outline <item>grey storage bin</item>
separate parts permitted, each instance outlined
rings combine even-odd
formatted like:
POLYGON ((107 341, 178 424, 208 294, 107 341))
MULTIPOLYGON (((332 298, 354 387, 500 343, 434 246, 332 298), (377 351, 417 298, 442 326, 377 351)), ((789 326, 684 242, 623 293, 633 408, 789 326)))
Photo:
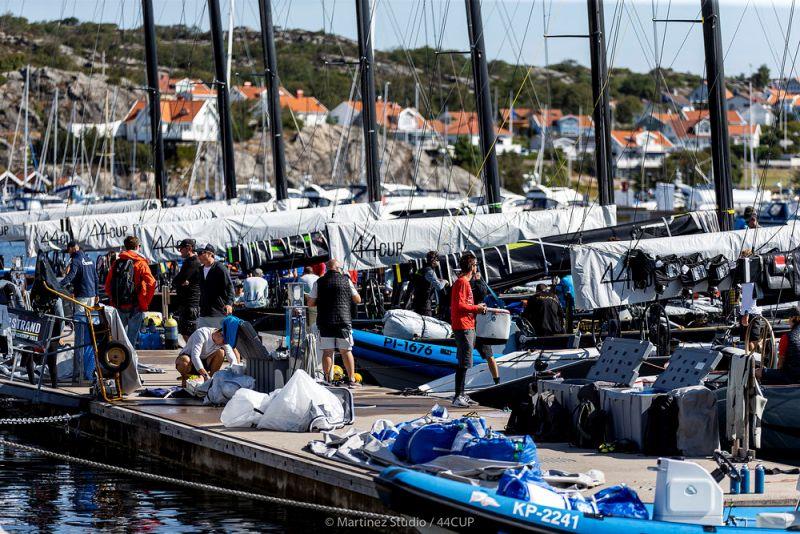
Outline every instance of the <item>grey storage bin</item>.
POLYGON ((645 431, 647 427, 647 419, 646 412, 657 395, 665 394, 649 390, 606 388, 601 388, 599 392, 602 408, 610 415, 612 436, 609 436, 609 441, 627 439, 636 443, 640 450, 643 448, 645 431))
POLYGON ((266 393, 270 393, 275 390, 283 387, 293 374, 295 368, 292 364, 292 360, 285 351, 275 351, 270 353, 266 352, 258 355, 252 355, 245 359, 245 373, 255 379, 255 384, 254 389, 259 392, 266 393))

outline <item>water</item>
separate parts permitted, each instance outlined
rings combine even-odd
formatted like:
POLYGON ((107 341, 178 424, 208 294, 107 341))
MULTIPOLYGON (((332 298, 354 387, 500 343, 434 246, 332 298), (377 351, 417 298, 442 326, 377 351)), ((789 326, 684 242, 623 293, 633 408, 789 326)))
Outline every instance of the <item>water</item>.
MULTIPOLYGON (((0 532, 79 532, 96 531, 171 532, 279 532, 323 527, 325 518, 303 510, 287 509, 267 503, 190 490, 49 459, 7 447, 0 447, 0 532)), ((15 435, 0 431, 0 437, 54 451, 122 466, 229 487, 231 483, 205 479, 196 472, 181 473, 180 469, 144 460, 131 460, 123 450, 101 448, 84 440, 66 442, 64 434, 49 430, 15 435)), ((259 488, 236 488, 255 491, 259 488)))

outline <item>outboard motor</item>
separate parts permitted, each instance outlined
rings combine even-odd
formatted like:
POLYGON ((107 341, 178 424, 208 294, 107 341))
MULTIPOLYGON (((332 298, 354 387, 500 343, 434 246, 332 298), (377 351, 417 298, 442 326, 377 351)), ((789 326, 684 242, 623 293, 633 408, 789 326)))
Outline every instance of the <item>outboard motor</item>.
POLYGON ((714 526, 723 525, 723 492, 718 483, 723 478, 724 474, 718 480, 703 467, 693 462, 666 458, 659 458, 657 467, 649 469, 657 471, 655 495, 653 510, 653 520, 714 526))

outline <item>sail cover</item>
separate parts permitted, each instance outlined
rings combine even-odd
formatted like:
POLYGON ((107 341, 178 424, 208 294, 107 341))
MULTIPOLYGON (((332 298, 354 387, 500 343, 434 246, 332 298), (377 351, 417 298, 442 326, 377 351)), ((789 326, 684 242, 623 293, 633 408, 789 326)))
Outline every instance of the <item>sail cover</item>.
POLYGON ((221 250, 243 243, 253 243, 267 240, 287 238, 293 236, 307 236, 313 233, 322 232, 327 224, 333 221, 361 225, 381 217, 380 203, 357 204, 264 213, 249 213, 241 215, 229 215, 216 219, 210 224, 207 220, 176 221, 165 224, 143 224, 136 227, 135 234, 140 238, 143 254, 155 262, 176 259, 180 257, 175 245, 183 239, 189 237, 196 240, 198 245, 209 243, 221 250))
POLYGON ((223 217, 228 215, 263 213, 272 208, 272 203, 239 204, 229 205, 223 202, 214 202, 190 206, 111 214, 70 217, 66 219, 25 224, 25 238, 28 254, 35 255, 38 251, 61 250, 69 239, 74 239, 85 251, 102 251, 120 248, 126 236, 133 235, 136 226, 142 224, 158 224, 223 217))
MULTIPOLYGON (((679 296, 683 288, 679 281, 670 282, 661 295, 657 295, 653 284, 641 290, 634 288, 626 264, 626 257, 629 250, 638 249, 653 257, 664 257, 672 254, 682 257, 698 252, 706 259, 721 255, 733 262, 737 260, 743 250, 751 250, 757 254, 773 250, 790 251, 800 246, 800 232, 791 225, 782 226, 644 240, 610 242, 573 246, 570 253, 576 308, 591 309, 633 304, 679 296)), ((708 289, 708 282, 700 282, 694 290, 701 291, 708 289)), ((721 283, 719 289, 727 289, 721 283)))
POLYGON ((525 240, 609 226, 616 224, 616 206, 593 207, 507 213, 412 219, 380 220, 368 224, 346 223, 332 223, 327 225, 330 257, 341 260, 347 270, 361 270, 384 267, 423 258, 428 251, 436 250, 445 255, 492 246, 500 246, 525 240))
POLYGON ((66 204, 55 207, 32 210, 0 212, 0 241, 25 241, 24 223, 57 220, 72 216, 112 213, 121 213, 154 208, 158 206, 158 200, 132 200, 128 201, 107 202, 96 204, 66 204))

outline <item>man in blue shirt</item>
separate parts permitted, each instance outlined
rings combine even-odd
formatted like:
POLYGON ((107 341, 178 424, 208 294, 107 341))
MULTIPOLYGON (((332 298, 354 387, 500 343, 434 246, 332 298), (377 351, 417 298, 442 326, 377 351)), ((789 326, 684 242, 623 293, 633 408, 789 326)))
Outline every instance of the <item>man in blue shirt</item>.
MULTIPOLYGON (((70 255, 71 259, 66 276, 61 280, 61 287, 65 292, 67 286, 72 285, 72 292, 75 299, 85 306, 94 306, 98 299, 98 279, 96 267, 94 261, 80 249, 75 240, 68 242, 66 252, 70 255)), ((92 380, 95 368, 94 354, 91 348, 91 340, 86 322, 87 318, 85 309, 75 304, 73 313, 75 346, 80 348, 75 350, 73 362, 73 381, 82 372, 83 379, 92 380)))
POLYGON ((755 227, 751 223, 751 221, 754 217, 754 209, 751 205, 745 208, 743 215, 742 217, 737 216, 734 222, 734 230, 739 230, 755 227))

